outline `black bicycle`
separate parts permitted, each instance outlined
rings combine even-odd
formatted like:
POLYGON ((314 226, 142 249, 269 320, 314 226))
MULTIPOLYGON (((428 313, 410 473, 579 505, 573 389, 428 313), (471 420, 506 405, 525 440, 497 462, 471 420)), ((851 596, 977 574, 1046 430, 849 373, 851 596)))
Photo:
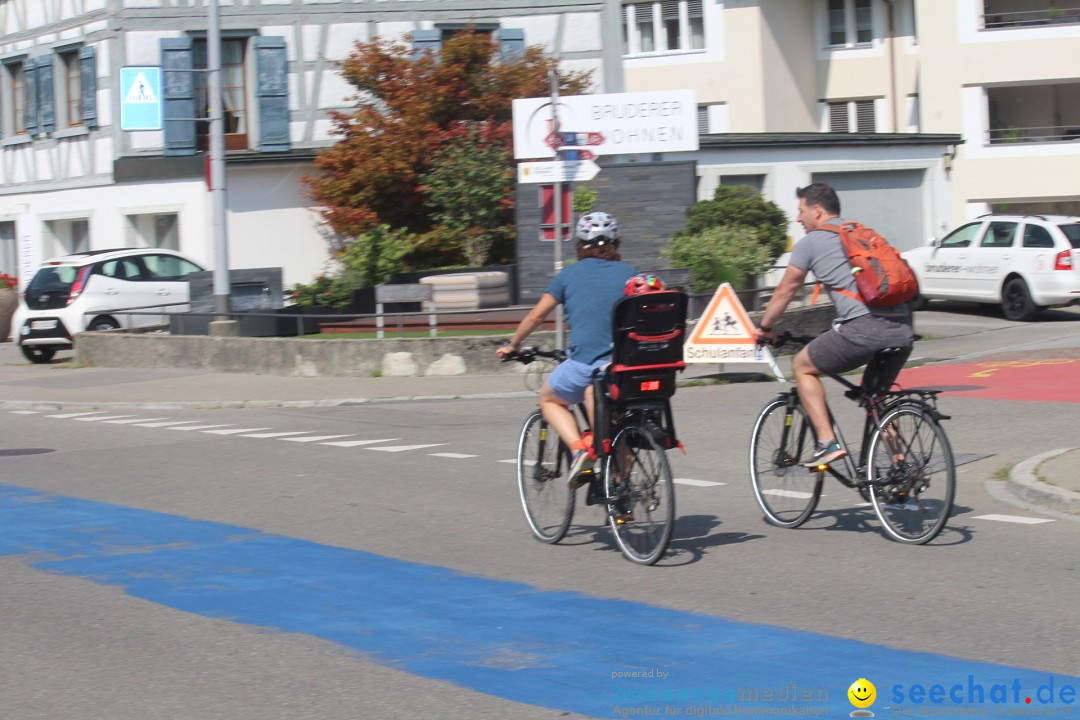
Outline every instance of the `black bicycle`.
MULTIPOLYGON (((830 419, 838 442, 850 454, 835 463, 807 467, 817 442, 814 431, 795 388, 780 394, 763 408, 755 423, 750 444, 750 473, 755 496, 769 523, 793 529, 810 519, 820 499, 824 476, 828 473, 870 502, 887 536, 902 543, 925 544, 937 536, 945 526, 952 509, 955 491, 955 462, 948 438, 940 423, 949 417, 937 409, 937 389, 918 389, 878 391, 852 383, 839 375, 828 375, 847 388, 844 395, 866 411, 858 454, 851 452, 830 410, 830 419)), ((866 368, 872 378, 891 353, 900 349, 880 351, 866 368)), ((804 344, 814 338, 782 335, 780 344, 790 341, 804 344)))
MULTIPOLYGON (((613 406, 602 375, 596 378, 597 426, 604 431, 594 434, 594 448, 599 459, 594 469, 585 471, 586 505, 602 505, 618 546, 626 558, 638 564, 651 565, 663 555, 671 541, 675 520, 675 504, 672 474, 665 450, 677 444, 663 405, 640 403, 613 406)), ((555 544, 564 538, 572 522, 575 506, 575 490, 569 488, 567 474, 573 454, 552 430, 538 408, 528 415, 519 434, 517 449, 517 480, 523 510, 532 534, 542 542, 555 544)), ((561 351, 543 351, 533 347, 503 356, 504 361, 513 360, 528 364, 540 357, 561 362, 567 356, 561 351)), ((574 408, 580 426, 587 427, 585 409, 579 405, 574 408)))

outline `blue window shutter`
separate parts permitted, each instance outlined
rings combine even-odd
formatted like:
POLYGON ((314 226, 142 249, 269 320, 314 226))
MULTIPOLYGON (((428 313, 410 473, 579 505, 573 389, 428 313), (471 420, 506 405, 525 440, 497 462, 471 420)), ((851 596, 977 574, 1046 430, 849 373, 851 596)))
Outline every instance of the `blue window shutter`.
POLYGON ((437 56, 441 49, 442 39, 442 31, 438 29, 433 29, 429 30, 415 30, 411 32, 412 40, 412 49, 414 58, 418 57, 425 52, 431 52, 437 56))
POLYGON ((290 114, 288 94, 288 62, 285 37, 261 36, 255 38, 258 108, 259 106, 259 150, 263 152, 288 152, 291 148, 290 125, 290 114))
POLYGON ((193 155, 196 151, 195 106, 193 68, 192 38, 162 38, 161 43, 161 63, 163 71, 163 80, 162 84, 165 156, 193 155))
POLYGON ((98 126, 96 105, 97 95, 96 70, 96 49, 91 46, 85 46, 79 49, 79 58, 81 66, 81 73, 83 114, 82 121, 85 127, 94 128, 98 126))
POLYGON ((23 74, 25 86, 25 122, 27 134, 32 137, 38 134, 38 119, 37 102, 38 98, 37 85, 37 64, 35 59, 26 59, 23 64, 23 74))
POLYGON ((495 38, 499 45, 500 58, 502 62, 512 62, 517 60, 524 56, 525 50, 525 46, 524 31, 520 29, 506 28, 495 31, 495 38))
POLYGON ((53 55, 49 54, 38 58, 38 88, 39 133, 53 133, 56 128, 55 105, 54 101, 55 95, 53 79, 54 75, 53 55))

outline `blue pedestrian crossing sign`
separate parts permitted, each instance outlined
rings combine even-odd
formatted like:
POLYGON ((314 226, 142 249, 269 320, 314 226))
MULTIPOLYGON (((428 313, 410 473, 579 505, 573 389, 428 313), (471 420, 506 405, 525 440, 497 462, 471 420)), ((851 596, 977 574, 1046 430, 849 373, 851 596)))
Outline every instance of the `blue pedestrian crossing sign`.
POLYGON ((127 66, 120 69, 121 107, 121 129, 125 131, 156 130, 163 130, 161 67, 155 66, 127 66))

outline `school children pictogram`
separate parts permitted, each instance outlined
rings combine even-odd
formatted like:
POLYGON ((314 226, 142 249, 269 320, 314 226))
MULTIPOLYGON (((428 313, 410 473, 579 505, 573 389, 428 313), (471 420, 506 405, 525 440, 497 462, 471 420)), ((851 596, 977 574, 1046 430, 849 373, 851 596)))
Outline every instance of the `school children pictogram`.
POLYGON ((730 284, 726 283, 719 287, 684 344, 684 360, 688 363, 760 363, 769 364, 778 380, 783 380, 783 375, 768 348, 757 346, 753 324, 730 284))

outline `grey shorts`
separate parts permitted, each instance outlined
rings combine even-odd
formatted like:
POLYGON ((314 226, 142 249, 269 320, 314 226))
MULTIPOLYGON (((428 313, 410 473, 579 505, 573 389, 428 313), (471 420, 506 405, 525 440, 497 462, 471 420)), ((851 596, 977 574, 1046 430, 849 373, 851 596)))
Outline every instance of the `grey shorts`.
POLYGON ((813 340, 807 347, 809 358, 816 368, 827 374, 841 374, 868 364, 880 350, 887 348, 903 348, 900 352, 884 354, 873 366, 868 367, 864 379, 864 385, 871 383, 879 390, 887 390, 895 380, 911 352, 913 341, 913 329, 909 317, 893 318, 867 314, 838 325, 813 340))

